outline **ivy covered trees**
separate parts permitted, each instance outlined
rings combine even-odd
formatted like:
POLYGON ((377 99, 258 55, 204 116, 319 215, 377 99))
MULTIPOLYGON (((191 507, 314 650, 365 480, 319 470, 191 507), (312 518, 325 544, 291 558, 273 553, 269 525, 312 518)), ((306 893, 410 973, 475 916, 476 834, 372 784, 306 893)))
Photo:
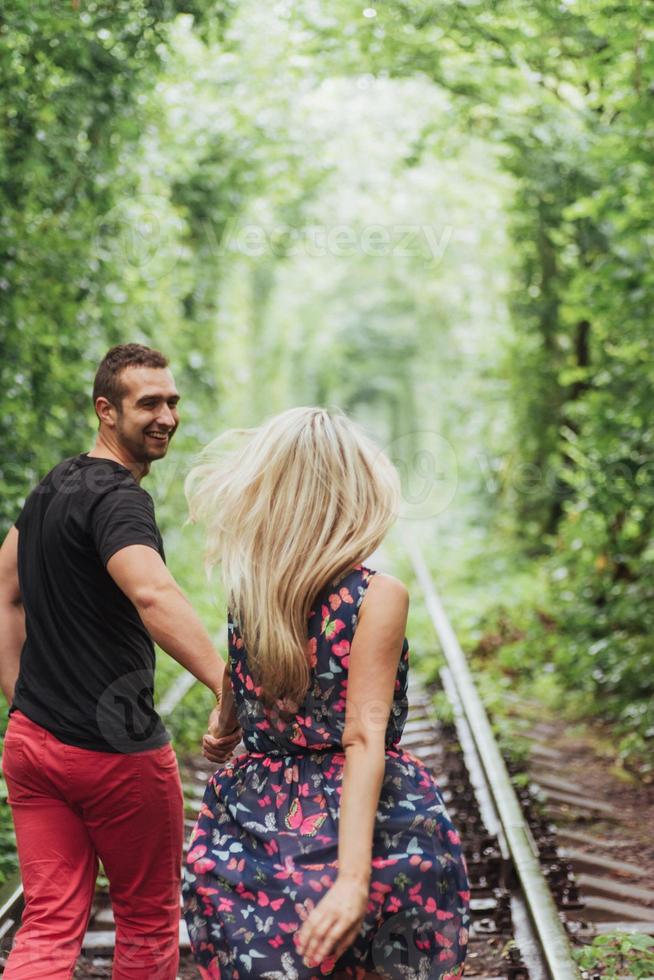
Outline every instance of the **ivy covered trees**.
MULTIPOLYGON (((27 487, 62 454, 73 453, 89 439, 92 414, 88 399, 94 363, 108 345, 126 336, 112 299, 114 277, 122 279, 130 257, 123 255, 118 270, 102 259, 114 228, 108 219, 118 203, 138 192, 138 177, 132 165, 144 124, 144 105, 166 48, 169 22, 187 5, 169 0, 120 0, 110 3, 96 2, 32 3, 8 0, 0 16, 0 390, 0 520, 4 528, 14 518, 17 504, 27 487)), ((202 14, 211 21, 224 10, 215 3, 205 3, 202 14)), ((145 324, 143 333, 156 340, 145 324)))
POLYGON ((543 654, 566 685, 623 727, 626 750, 644 758, 654 732, 652 664, 653 517, 653 186, 654 12, 638 0, 410 0, 256 3, 252 0, 127 0, 49 4, 8 0, 0 18, 0 521, 6 529, 30 484, 60 457, 87 447, 94 426, 88 395, 94 364, 110 342, 148 340, 171 353, 185 398, 181 452, 190 452, 225 425, 255 422, 270 411, 309 401, 341 404, 369 423, 388 444, 417 447, 433 433, 448 439, 459 470, 445 516, 459 514, 464 486, 480 518, 503 528, 548 577, 547 613, 557 627, 543 654))

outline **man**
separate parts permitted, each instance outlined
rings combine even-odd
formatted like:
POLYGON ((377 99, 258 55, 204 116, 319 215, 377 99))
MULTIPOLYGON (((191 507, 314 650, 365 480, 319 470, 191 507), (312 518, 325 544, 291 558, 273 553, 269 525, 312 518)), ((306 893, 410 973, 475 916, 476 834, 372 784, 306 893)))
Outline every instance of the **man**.
MULTIPOLYGON (((113 980, 174 980, 177 971, 183 808, 179 771, 168 735, 153 706, 154 641, 215 693, 221 690, 225 667, 194 611, 168 571, 151 497, 140 485, 152 462, 165 456, 179 422, 178 395, 166 358, 159 352, 135 343, 111 348, 98 368, 92 395, 100 426, 94 449, 59 463, 34 489, 0 549, 0 685, 11 706, 2 762, 14 818, 26 906, 4 974, 5 980, 67 979, 71 976, 88 921, 99 859, 108 877, 116 927, 113 980)), ((240 736, 238 731, 220 740, 204 737, 215 762, 227 759, 240 736)))

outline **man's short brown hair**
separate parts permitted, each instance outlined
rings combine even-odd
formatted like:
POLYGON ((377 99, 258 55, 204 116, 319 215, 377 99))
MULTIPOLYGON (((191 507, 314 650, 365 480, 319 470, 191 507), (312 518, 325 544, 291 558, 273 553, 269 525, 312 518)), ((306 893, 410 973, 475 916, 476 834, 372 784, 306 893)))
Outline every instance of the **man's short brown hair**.
POLYGON ((93 402, 94 406, 98 397, 104 397, 119 409, 126 390, 121 381, 121 374, 125 368, 133 366, 142 366, 156 368, 167 368, 169 363, 168 359, 159 351, 137 343, 130 343, 114 346, 106 353, 97 370, 94 381, 93 390, 93 402))

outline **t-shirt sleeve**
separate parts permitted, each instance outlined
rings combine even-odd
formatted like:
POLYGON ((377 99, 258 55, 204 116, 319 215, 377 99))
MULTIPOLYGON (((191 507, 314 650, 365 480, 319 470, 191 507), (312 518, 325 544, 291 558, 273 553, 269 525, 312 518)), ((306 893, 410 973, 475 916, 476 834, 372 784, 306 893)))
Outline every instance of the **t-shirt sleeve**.
POLYGON ((137 544, 151 547, 162 555, 161 542, 155 518, 154 505, 149 495, 138 487, 128 487, 122 486, 104 495, 93 509, 91 520, 91 533, 98 555, 105 566, 112 556, 124 547, 137 544))
POLYGON ((21 509, 14 523, 14 527, 20 532, 25 526, 32 499, 32 493, 30 493, 25 500, 21 509))

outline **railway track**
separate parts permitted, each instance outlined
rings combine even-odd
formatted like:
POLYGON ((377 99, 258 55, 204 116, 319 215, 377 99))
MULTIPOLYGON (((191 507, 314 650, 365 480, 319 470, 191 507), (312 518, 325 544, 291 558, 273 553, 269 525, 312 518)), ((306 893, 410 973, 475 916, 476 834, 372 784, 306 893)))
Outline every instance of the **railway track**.
MULTIPOLYGON (((592 827, 598 816, 604 821, 618 819, 618 814, 608 802, 589 796, 561 774, 566 768, 566 754, 548 745, 552 727, 536 719, 528 733, 532 746, 526 768, 503 759, 464 655, 439 598, 418 544, 410 545, 410 558, 447 665, 441 672, 441 684, 454 710, 456 735, 476 799, 480 824, 469 835, 467 811, 459 811, 459 799, 452 800, 452 819, 461 829, 472 883, 473 925, 465 976, 484 976, 484 968, 477 970, 475 960, 483 964, 484 950, 475 948, 486 929, 507 937, 506 954, 514 959, 498 977, 563 980, 580 975, 572 949, 604 932, 637 932, 654 936, 654 891, 642 882, 642 867, 606 856, 607 840, 578 826, 585 821, 592 827), (494 892, 481 922, 474 914, 483 911, 483 886, 489 884, 489 869, 494 892)), ((514 698, 515 708, 538 709, 514 698)), ((419 743, 411 750, 421 755, 419 743)), ((447 773, 440 780, 447 786, 447 773)))
MULTIPOLYGON (((544 741, 547 733, 535 726, 532 734, 533 754, 530 786, 514 786, 516 769, 502 758, 464 657, 441 604, 419 550, 414 548, 410 556, 447 663, 437 684, 424 685, 413 670, 409 692, 409 711, 401 746, 423 760, 438 779, 449 813, 462 836, 471 883, 471 926, 466 975, 481 980, 565 980, 581 976, 573 956, 573 947, 600 932, 616 929, 654 933, 654 893, 638 882, 639 868, 607 857, 598 839, 575 826, 557 829, 562 807, 611 819, 610 809, 602 801, 586 798, 560 776, 564 761, 544 741), (444 691, 453 708, 453 724, 435 717, 434 697, 438 690, 444 691)), ((110 977, 114 941, 113 920, 108 895, 100 882, 75 979, 110 977)), ((188 839, 210 772, 206 760, 199 756, 180 760, 188 839)), ((5 954, 20 917, 20 881, 8 882, 0 898, 0 943, 5 954)), ((192 683, 185 675, 174 684, 159 707, 169 717, 192 683)), ((191 958, 185 926, 180 918, 181 980, 199 977, 191 958)), ((419 975, 411 970, 414 951, 409 936, 401 949, 397 980, 419 975)))

